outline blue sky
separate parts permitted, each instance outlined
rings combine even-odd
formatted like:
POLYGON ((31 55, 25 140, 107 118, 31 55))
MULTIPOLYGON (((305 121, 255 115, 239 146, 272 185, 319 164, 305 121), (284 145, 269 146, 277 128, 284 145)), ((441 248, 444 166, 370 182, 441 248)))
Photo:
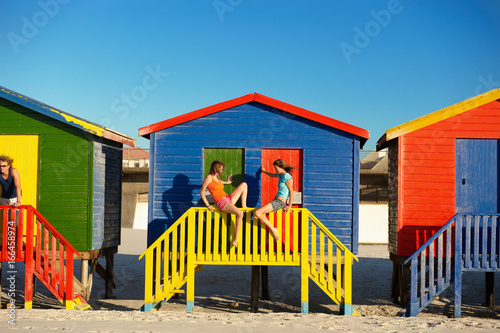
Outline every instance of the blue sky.
MULTIPOLYGON (((370 130, 370 139, 363 148, 374 149, 377 140, 387 129, 500 86, 500 0, 443 1, 394 0, 346 1, 251 0, 101 1, 52 0, 26 1, 0 0, 0 85, 138 139, 138 128, 182 114, 250 93, 256 92, 370 130)), ((149 140, 139 139, 137 145, 148 149, 149 140)))

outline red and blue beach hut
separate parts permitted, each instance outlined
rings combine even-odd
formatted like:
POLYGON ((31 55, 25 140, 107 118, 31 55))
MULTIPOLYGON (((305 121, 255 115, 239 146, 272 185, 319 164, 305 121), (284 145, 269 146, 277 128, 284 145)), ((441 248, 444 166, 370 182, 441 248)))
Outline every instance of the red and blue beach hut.
MULTIPOLYGON (((498 221, 499 205, 500 89, 495 89, 387 130, 377 143, 377 149, 389 148, 389 252, 394 264, 392 294, 395 301, 405 304, 408 300, 405 296, 405 286, 412 275, 412 289, 414 282, 426 286, 412 274, 425 271, 422 267, 433 270, 432 262, 438 270, 434 273, 423 273, 422 277, 433 277, 441 285, 426 287, 411 294, 411 306, 415 308, 417 300, 422 308, 449 284, 455 282, 455 289, 460 287, 461 272, 473 270, 486 272, 491 283, 492 272, 499 270, 498 256, 499 252, 498 221), (457 265, 451 270, 451 263, 457 265), (432 292, 427 295, 424 289, 432 292)), ((455 315, 459 315, 459 302, 456 298, 455 315)))

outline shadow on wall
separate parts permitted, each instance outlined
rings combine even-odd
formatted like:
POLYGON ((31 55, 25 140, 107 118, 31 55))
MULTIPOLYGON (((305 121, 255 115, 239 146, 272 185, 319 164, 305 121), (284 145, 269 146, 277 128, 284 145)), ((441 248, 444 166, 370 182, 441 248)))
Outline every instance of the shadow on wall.
MULTIPOLYGON (((164 217, 151 221, 148 226, 148 247, 169 228, 173 224, 190 208, 194 206, 201 207, 205 206, 199 195, 199 191, 202 185, 190 184, 190 178, 184 174, 179 174, 174 177, 172 187, 164 192, 162 196, 161 208, 164 213, 164 217)), ((259 203, 260 195, 260 169, 254 176, 247 174, 233 175, 233 181, 236 186, 244 180, 247 182, 248 188, 247 207, 254 207, 259 203)))

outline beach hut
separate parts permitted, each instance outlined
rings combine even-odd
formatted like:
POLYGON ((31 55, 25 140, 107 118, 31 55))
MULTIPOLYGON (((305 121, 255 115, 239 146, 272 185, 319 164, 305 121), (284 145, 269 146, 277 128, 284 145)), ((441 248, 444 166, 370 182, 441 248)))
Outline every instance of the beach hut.
POLYGON ((269 202, 276 193, 276 184, 268 177, 261 177, 260 169, 262 165, 268 170, 273 170, 272 163, 276 158, 282 158, 297 169, 292 173, 296 195, 294 199, 295 207, 307 208, 344 244, 356 254, 358 245, 359 172, 359 151, 369 137, 369 131, 259 94, 253 93, 140 128, 139 135, 150 139, 149 207, 148 226, 148 247, 158 237, 190 207, 203 205, 200 199, 199 190, 213 160, 218 159, 227 163, 226 173, 234 175, 233 187, 244 181, 249 185, 248 206, 253 207, 269 202))
POLYGON ((0 154, 5 154, 14 158, 14 165, 20 172, 23 201, 23 205, 32 205, 81 255, 82 262, 81 291, 88 299, 93 274, 96 270, 106 280, 108 297, 112 296, 112 286, 114 282, 113 263, 113 256, 120 242, 121 206, 122 152, 123 144, 134 146, 134 139, 114 131, 0 86, 0 154), (96 258, 106 257, 106 268, 101 267, 96 258))
MULTIPOLYGON (((499 213, 499 161, 498 157, 500 133, 500 89, 495 89, 390 129, 378 141, 377 146, 378 150, 388 147, 389 161, 389 243, 390 257, 394 264, 392 294, 396 302, 406 303, 405 290, 409 277, 409 267, 402 268, 402 264, 433 236, 458 213, 493 214, 499 213)), ((498 253, 493 252, 491 258, 497 261, 498 253)), ((435 245, 435 252, 441 251, 441 246, 435 245)), ((479 247, 479 235, 475 244, 479 247)), ((445 251, 438 256, 445 257, 445 251)), ((468 251, 473 251, 469 243, 468 251)), ((462 270, 468 269, 465 265, 462 270)))

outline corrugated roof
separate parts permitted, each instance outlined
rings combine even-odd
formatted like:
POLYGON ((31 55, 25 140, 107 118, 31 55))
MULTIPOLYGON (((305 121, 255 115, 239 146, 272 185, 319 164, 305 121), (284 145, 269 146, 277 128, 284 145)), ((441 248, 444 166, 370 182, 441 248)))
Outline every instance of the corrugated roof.
POLYGON ((100 125, 84 119, 31 98, 1 86, 0 87, 0 97, 44 115, 62 122, 66 123, 83 131, 114 141, 129 145, 133 147, 135 144, 135 139, 100 125))

